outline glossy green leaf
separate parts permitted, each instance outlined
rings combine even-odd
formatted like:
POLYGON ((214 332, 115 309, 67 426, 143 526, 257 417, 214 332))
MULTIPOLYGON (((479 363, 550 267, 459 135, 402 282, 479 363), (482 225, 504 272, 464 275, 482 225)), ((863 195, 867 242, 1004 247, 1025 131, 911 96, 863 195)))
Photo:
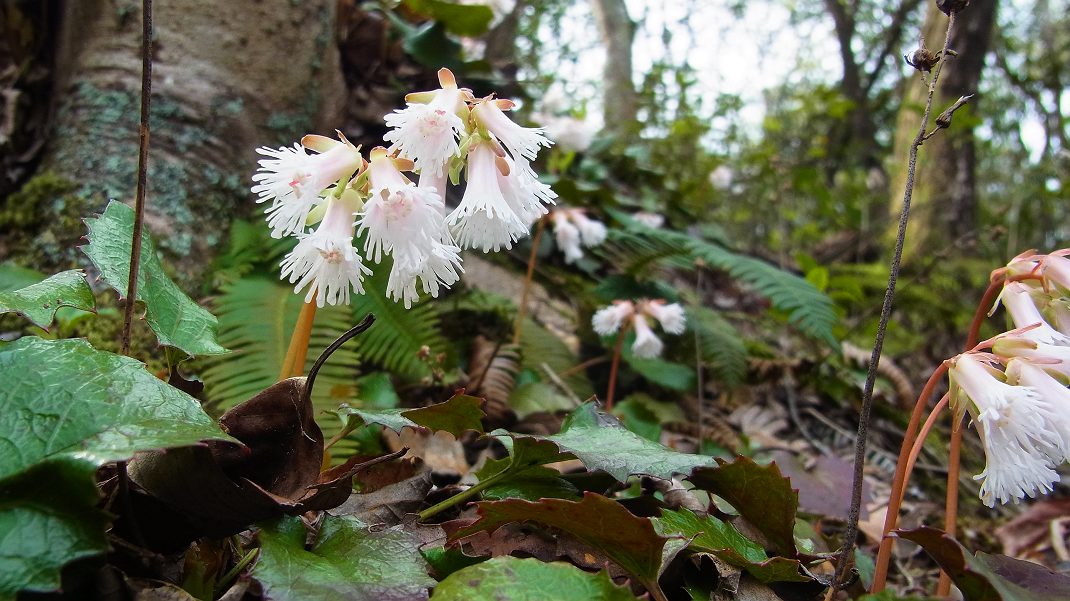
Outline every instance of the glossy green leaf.
POLYGON ((1036 564, 1003 556, 984 553, 970 554, 961 544, 941 530, 928 527, 921 527, 913 530, 900 530, 896 532, 899 537, 919 544, 943 569, 962 592, 963 598, 969 601, 1056 601, 1070 598, 1070 577, 1036 564))
POLYGON ((599 411, 594 403, 586 403, 578 408, 567 418, 558 434, 545 438, 556 444, 563 450, 573 454, 590 469, 602 469, 623 482, 631 475, 645 474, 669 479, 673 474, 689 474, 697 466, 713 465, 713 457, 676 452, 662 445, 644 438, 628 430, 614 417, 599 411))
POLYGON ((85 279, 85 274, 80 270, 71 270, 56 274, 40 282, 20 289, 7 292, 0 292, 0 313, 13 312, 20 313, 41 328, 47 329, 52 323, 59 307, 65 306, 87 311, 95 310, 94 296, 85 279))
POLYGON ((792 488, 789 480, 783 476, 775 463, 763 466, 746 457, 739 457, 730 464, 719 459, 717 467, 696 469, 688 478, 696 487, 720 496, 733 506, 741 516, 762 532, 777 551, 786 557, 794 557, 796 553, 794 534, 795 517, 798 505, 798 492, 792 488))
POLYGON ((625 345, 622 357, 629 367, 653 384, 675 391, 693 391, 695 386, 695 370, 693 365, 685 365, 659 358, 643 358, 637 357, 631 352, 630 345, 625 345))
POLYGON ((429 17, 443 24, 448 31, 458 35, 472 37, 481 35, 486 32, 493 18, 493 11, 489 6, 478 4, 463 4, 438 0, 404 0, 404 5, 413 11, 429 17))
POLYGON ((98 493, 94 477, 96 465, 89 460, 65 457, 41 464, 32 469, 0 482, 0 601, 14 600, 19 591, 46 592, 56 590, 60 585, 60 570, 66 564, 77 559, 103 553, 107 550, 105 532, 107 515, 97 509, 98 493))
POLYGON ((651 591, 658 590, 657 579, 662 565, 662 552, 667 539, 658 535, 649 519, 637 517, 615 501, 593 493, 586 493, 580 502, 546 498, 536 502, 513 499, 477 503, 480 518, 473 524, 454 533, 450 540, 455 540, 483 531, 491 533, 503 525, 518 522, 531 522, 559 529, 603 553, 651 591))
MULTIPOLYGON (((212 314, 192 300, 166 275, 163 265, 157 255, 151 236, 146 232, 144 236, 138 280, 137 299, 145 304, 145 319, 162 344, 177 348, 192 356, 221 354, 227 352, 217 341, 217 320, 212 314)), ((101 215, 85 220, 89 230, 87 237, 89 243, 81 248, 100 272, 100 277, 121 295, 125 295, 128 287, 134 215, 132 208, 113 200, 101 215)))
POLYGON ((663 510, 661 517, 654 520, 658 533, 665 536, 681 536, 689 540, 689 548, 693 551, 710 553, 730 565, 744 569, 762 583, 784 581, 806 582, 810 579, 800 573, 800 564, 797 560, 780 557, 769 558, 762 547, 744 536, 732 525, 711 516, 699 516, 688 510, 663 510))
POLYGON ((0 479, 15 475, 44 461, 62 456, 79 456, 98 463, 130 458, 135 452, 194 444, 205 439, 228 439, 195 399, 153 376, 137 360, 94 349, 85 340, 75 339, 49 341, 34 337, 25 337, 0 347, 0 371, 4 380, 4 411, 0 412, 0 479))
POLYGON ((262 526, 260 532, 261 554, 251 574, 264 586, 265 598, 274 601, 334 601, 340 599, 359 601, 403 601, 428 599, 427 590, 435 584, 428 574, 428 566, 419 552, 419 542, 400 528, 375 529, 351 517, 326 515, 319 524, 310 548, 305 546, 308 532, 300 518, 286 517, 262 526))
POLYGON ((340 407, 337 412, 340 416, 361 421, 366 424, 379 424, 398 432, 406 427, 448 431, 455 436, 469 430, 482 431, 481 418, 485 415, 481 408, 483 399, 462 394, 456 394, 445 402, 414 409, 383 409, 357 408, 346 406, 340 407))
POLYGON ((458 571, 441 582, 435 590, 434 599, 438 601, 585 601, 593 600, 610 601, 633 601, 636 599, 627 588, 615 585, 604 570, 594 574, 582 570, 571 564, 563 562, 545 562, 532 558, 524 559, 508 556, 494 558, 458 571))

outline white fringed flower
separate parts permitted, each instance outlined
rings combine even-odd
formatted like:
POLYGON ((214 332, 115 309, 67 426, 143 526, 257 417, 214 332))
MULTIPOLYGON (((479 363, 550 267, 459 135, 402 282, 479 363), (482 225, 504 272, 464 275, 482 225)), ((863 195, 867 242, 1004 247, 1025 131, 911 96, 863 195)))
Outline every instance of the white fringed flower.
POLYGON ((488 143, 478 143, 468 152, 467 183, 461 202, 446 218, 455 233, 460 248, 479 248, 485 252, 502 248, 511 248, 513 243, 528 233, 528 227, 512 209, 503 192, 499 179, 500 173, 493 147, 488 143))
POLYGON ((1006 371, 1009 381, 1035 389, 1051 409, 1050 414, 1045 416, 1049 421, 1049 428, 1059 436, 1059 443, 1055 453, 1048 452, 1054 464, 1070 460, 1070 390, 1040 366, 1023 359, 1013 359, 1008 363, 1006 371))
POLYGON ((1045 344, 1051 344, 1061 346, 1070 346, 1070 337, 1058 331, 1047 322, 1036 306, 1029 287, 1019 282, 1010 282, 1005 285, 1003 291, 1001 299, 1017 328, 1025 328, 1029 326, 1036 326, 1019 334, 1024 338, 1045 344))
POLYGON ((648 323, 645 315, 636 313, 632 318, 636 334, 635 340, 632 346, 632 351, 635 356, 641 358, 654 358, 659 357, 663 349, 663 344, 659 338, 654 334, 648 323))
POLYGON ((367 202, 360 220, 358 233, 366 235, 365 250, 371 260, 379 264, 384 255, 391 255, 394 261, 389 278, 387 293, 390 298, 403 301, 407 309, 418 299, 417 284, 426 292, 437 298, 441 288, 447 288, 459 280, 460 266, 459 248, 455 244, 443 218, 444 208, 441 196, 432 188, 421 188, 406 179, 383 148, 372 150, 369 172, 372 195, 367 202))
POLYGON ((509 152, 514 160, 526 159, 530 161, 535 159, 540 147, 548 147, 552 144, 543 134, 542 128, 525 128, 515 123, 504 114, 503 109, 510 110, 516 105, 511 101, 502 99, 489 99, 478 102, 472 110, 472 114, 478 124, 486 128, 509 152))
POLYGON ((557 210, 551 213, 551 220, 553 224, 555 239, 557 246, 564 254, 565 262, 570 264, 576 262, 584 256, 582 251, 580 230, 570 221, 568 211, 557 210))
POLYGON ((456 246, 436 242, 432 245, 430 253, 417 264, 412 264, 395 261, 388 279, 387 296, 396 302, 401 300, 407 310, 420 298, 417 288, 418 282, 426 293, 437 299, 442 288, 446 289, 458 281, 463 270, 458 253, 460 249, 456 246))
POLYGON ((1053 253, 1045 256, 1041 263, 1040 271, 1045 283, 1048 288, 1054 288, 1063 293, 1070 293, 1070 259, 1057 253, 1053 253))
POLYGON ((504 165, 498 172, 498 179, 499 185, 507 202, 517 216, 525 225, 528 230, 533 223, 549 212, 546 205, 555 204, 556 195, 549 186, 539 181, 537 176, 530 166, 527 161, 513 161, 508 158, 498 157, 498 162, 504 165))
POLYGON ((592 318, 592 325, 595 332, 602 336, 609 336, 619 331, 625 320, 633 316, 635 312, 635 305, 630 301, 623 301, 617 300, 612 304, 597 311, 592 318))
POLYGON ((310 210, 322 201, 320 194, 334 183, 353 174, 362 164, 362 159, 358 150, 347 142, 332 141, 318 136, 306 136, 320 141, 326 140, 330 147, 322 153, 310 155, 300 143, 290 148, 273 149, 266 147, 257 148, 257 152, 270 158, 260 160, 258 170, 252 178, 256 184, 250 190, 258 196, 257 203, 272 201, 266 212, 273 237, 277 238, 302 231, 310 210))
POLYGON ((640 310, 657 319, 664 331, 670 334, 679 334, 683 333, 686 327, 686 320, 683 307, 677 303, 666 304, 664 300, 653 300, 642 304, 640 310))
POLYGON ((1070 346, 1059 346, 1041 343, 1025 338, 1021 332, 1012 332, 1002 335, 996 339, 992 349, 994 353, 1002 357, 1020 357, 1070 378, 1070 346))
POLYGON ((982 482, 980 498, 987 505, 992 507, 997 499, 1001 503, 1052 491, 1052 485, 1060 478, 1052 468, 1051 450, 1059 448, 1062 439, 1051 425, 1052 408, 1035 388, 1027 386, 1011 386, 996 377, 999 372, 972 354, 963 354, 952 360, 950 371, 953 398, 956 403, 966 403, 966 408, 973 417, 984 445, 987 462, 984 471, 974 478, 982 482))
POLYGON ((573 211, 572 218, 580 232, 583 245, 586 247, 592 247, 597 246, 604 242, 607 236, 607 228, 602 222, 588 218, 582 211, 573 211))
POLYGON ((594 247, 604 242, 607 232, 605 225, 598 221, 587 217, 582 209, 574 208, 558 208, 551 213, 555 236, 558 246, 565 255, 565 263, 572 263, 583 257, 582 247, 594 247))
POLYGON ((349 304, 351 287, 358 295, 363 293, 362 281, 364 276, 372 272, 362 264, 361 256, 353 246, 353 235, 355 203, 343 198, 331 198, 323 220, 314 233, 297 235, 300 240, 295 248, 281 261, 281 278, 296 284, 294 293, 300 293, 305 287, 309 287, 305 302, 311 302, 314 297, 318 306, 349 304))
POLYGON ((458 152, 458 138, 465 133, 464 121, 457 114, 464 108, 463 93, 458 87, 452 73, 447 69, 440 69, 439 74, 441 88, 431 93, 432 97, 428 103, 408 102, 406 109, 398 109, 384 117, 386 124, 393 129, 384 136, 384 140, 392 143, 390 151, 398 150, 413 161, 417 170, 435 174, 442 173, 450 158, 458 152))

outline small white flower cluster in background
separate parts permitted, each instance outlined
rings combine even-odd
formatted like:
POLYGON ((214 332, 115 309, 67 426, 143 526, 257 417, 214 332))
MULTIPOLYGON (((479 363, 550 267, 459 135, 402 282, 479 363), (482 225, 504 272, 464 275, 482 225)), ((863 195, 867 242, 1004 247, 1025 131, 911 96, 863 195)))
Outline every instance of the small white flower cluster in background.
POLYGON ((654 318, 668 334, 680 334, 685 330, 686 322, 683 307, 676 303, 667 304, 664 300, 654 300, 642 299, 637 301, 618 300, 596 312, 592 319, 593 330, 600 335, 606 336, 625 331, 631 326, 635 329, 636 337, 632 347, 633 355, 642 358, 654 358, 660 356, 663 349, 663 343, 651 330, 649 319, 654 318))
POLYGON ((1070 258, 1070 249, 1046 255, 1025 254, 1014 259, 1004 271, 1007 279, 1000 299, 1016 328, 996 338, 990 353, 970 352, 952 358, 950 369, 952 408, 969 412, 982 440, 986 456, 986 468, 974 478, 981 481, 980 497, 987 506, 1050 492, 1059 478, 1056 467, 1070 459, 1070 333, 1070 258))
POLYGON ((550 219, 553 225, 555 238, 557 245, 564 254, 566 263, 573 263, 584 257, 582 247, 592 248, 599 245, 606 240, 607 228, 602 222, 587 217, 584 210, 577 208, 558 208, 550 213, 550 219))
POLYGON ((379 263, 387 255, 393 259, 386 295, 408 307, 419 298, 420 290, 434 297, 457 281, 463 271, 459 251, 472 247, 487 252, 509 247, 528 233, 532 223, 547 213, 557 194, 540 181, 530 165, 541 148, 551 144, 540 128, 522 128, 502 112, 515 108, 513 102, 491 96, 476 99, 468 89, 459 88, 450 70, 439 70, 440 89, 407 95, 407 106, 384 117, 391 130, 383 139, 392 146, 372 149, 367 160, 340 132, 338 140, 310 134, 292 147, 257 149, 263 156, 252 189, 259 203, 269 203, 265 211, 273 237, 296 236, 299 242, 281 263, 281 276, 295 284, 295 293, 308 288, 306 303, 315 299, 319 306, 349 303, 351 290, 363 294, 363 277, 371 273, 364 261, 379 263), (463 169, 467 185, 459 205, 447 214, 444 200, 449 179, 458 184, 463 169), (354 233, 364 236, 363 256, 353 244, 354 233))

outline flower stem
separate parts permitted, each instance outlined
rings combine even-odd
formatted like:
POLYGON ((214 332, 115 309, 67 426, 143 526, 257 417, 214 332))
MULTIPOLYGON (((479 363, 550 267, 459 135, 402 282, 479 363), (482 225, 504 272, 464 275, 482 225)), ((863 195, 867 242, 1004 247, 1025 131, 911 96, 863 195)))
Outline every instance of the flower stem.
POLYGON ((481 481, 465 490, 442 501, 425 510, 421 511, 418 515, 420 521, 425 520, 443 511, 466 501, 486 489, 504 479, 509 471, 508 468, 501 472, 481 481))
POLYGON ((918 433, 911 448, 907 463, 906 474, 905 480, 908 481, 928 435, 934 425, 937 418, 941 413, 949 405, 949 395, 946 393, 932 410, 918 433))
POLYGON ((523 285, 522 293, 517 315, 514 326, 513 344, 519 344, 521 336, 523 321, 525 317, 535 268, 537 261, 537 254, 541 239, 546 223, 546 218, 544 217, 538 220, 531 242, 531 246, 525 279, 523 285))
MULTIPOLYGON (((863 392, 855 444, 855 451, 850 510, 843 544, 838 554, 833 582, 833 592, 839 591, 844 584, 853 549, 856 541, 861 505, 864 464, 869 422, 872 408, 872 397, 887 326, 889 320, 901 263, 909 218, 919 150, 924 141, 939 78, 948 54, 956 12, 949 13, 949 20, 941 54, 928 85, 927 100, 918 132, 910 146, 906 182, 893 255, 889 270, 889 276, 863 392)), ((881 541, 881 549, 890 554, 890 539, 881 541)), ((889 505, 889 516, 894 522, 898 509, 898 502, 893 512, 889 505)), ((907 441, 900 455, 901 463, 905 453, 910 451, 907 441)), ((881 575, 880 586, 883 587, 888 557, 885 561, 885 573, 881 575)), ((920 421, 921 408, 914 407, 920 421)), ((897 473, 906 466, 897 465, 897 473)), ((875 591, 878 581, 875 573, 874 582, 875 591)), ((900 496, 905 482, 900 482, 900 496)))
POLYGON ((871 592, 875 594, 883 590, 887 576, 892 548, 894 540, 887 535, 896 527, 899 512, 905 492, 910 452, 913 446, 921 419, 928 400, 950 365, 945 361, 938 366, 928 380, 917 400, 904 433, 904 438, 897 462, 876 562, 871 592))
MULTIPOLYGON (((957 530, 957 520, 959 477, 961 469, 960 461, 962 438, 962 423, 953 416, 948 463, 947 483, 945 497, 945 516, 944 531, 953 538, 957 530)), ((979 303, 971 322, 965 347, 967 351, 977 346, 981 326, 990 309, 1007 281, 1004 273, 998 271, 991 280, 979 303)), ((937 587, 937 595, 949 595, 951 582, 945 571, 941 571, 937 587)), ((1024 276, 1023 280, 1035 276, 1024 276)))
POLYGON ((147 166, 150 135, 149 110, 151 98, 153 21, 152 16, 152 0, 142 0, 143 21, 142 42, 142 71, 138 161, 134 219, 128 277, 128 283, 120 343, 120 354, 129 355, 133 316, 137 299, 137 291, 142 245, 142 238, 147 186, 147 166))
POLYGON ((622 325, 615 343, 610 371, 606 400, 605 410, 610 411, 613 406, 617 377, 624 339, 627 328, 622 325))
POLYGON ((286 355, 283 362, 279 377, 280 381, 289 378, 303 375, 307 356, 308 347, 317 306, 315 302, 303 304, 292 334, 286 355))
POLYGON ((218 598, 223 595, 231 582, 258 556, 260 549, 256 547, 247 553, 218 581, 213 598, 218 598))

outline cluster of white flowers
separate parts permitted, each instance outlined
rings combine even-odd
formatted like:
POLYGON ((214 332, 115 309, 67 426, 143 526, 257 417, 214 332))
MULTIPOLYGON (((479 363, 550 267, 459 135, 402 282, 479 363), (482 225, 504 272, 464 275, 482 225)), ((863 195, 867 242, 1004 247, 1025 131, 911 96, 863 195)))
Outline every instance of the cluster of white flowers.
POLYGON ((582 249, 597 246, 606 240, 607 232, 607 227, 601 222, 588 217, 583 209, 575 208, 557 208, 550 215, 550 219, 553 225, 555 238, 558 247, 564 254, 566 263, 573 263, 585 256, 582 249))
POLYGON ((1049 492, 1060 477, 1054 468, 1070 459, 1070 341, 1070 259, 1065 258, 1070 249, 1047 255, 1026 254, 1015 258, 1004 271, 1008 278, 1000 298, 1016 329, 996 337, 990 353, 971 352, 952 358, 950 370, 952 403, 954 408, 969 411, 983 443, 987 460, 985 470, 975 477, 982 482, 980 498, 989 506, 1049 492))
POLYGON ((653 332, 650 326, 649 319, 653 318, 659 323, 664 331, 670 334, 680 334, 685 330, 686 322, 683 307, 676 303, 667 304, 664 300, 654 300, 643 299, 636 301, 618 300, 596 312, 592 319, 592 325, 597 334, 608 336, 632 326, 635 330, 636 337, 631 349, 634 355, 641 358, 654 358, 659 356, 663 349, 663 343, 653 332))
POLYGON ((351 290, 363 294, 363 277, 371 273, 364 261, 379 263, 387 255, 393 259, 386 295, 408 307, 419 298, 419 289, 434 297, 457 281, 463 271, 459 251, 472 247, 487 252, 509 247, 528 233, 532 223, 547 213, 557 194, 539 180, 529 163, 550 143, 539 128, 520 127, 503 112, 514 108, 512 101, 488 97, 476 99, 468 89, 459 88, 451 71, 439 70, 440 89, 407 95, 407 106, 384 117, 391 130, 383 139, 392 145, 372 149, 367 160, 340 132, 338 140, 310 134, 292 147, 257 149, 265 157, 253 179, 258 203, 269 203, 265 212, 274 237, 295 235, 300 241, 281 263, 282 277, 295 284, 295 293, 308 288, 306 303, 315 299, 318 305, 349 303, 351 290), (444 200, 449 178, 457 185, 464 169, 466 187, 459 205, 447 214, 444 200), (353 246, 355 233, 364 237, 363 255, 353 246), (314 232, 307 229, 319 222, 314 232))

